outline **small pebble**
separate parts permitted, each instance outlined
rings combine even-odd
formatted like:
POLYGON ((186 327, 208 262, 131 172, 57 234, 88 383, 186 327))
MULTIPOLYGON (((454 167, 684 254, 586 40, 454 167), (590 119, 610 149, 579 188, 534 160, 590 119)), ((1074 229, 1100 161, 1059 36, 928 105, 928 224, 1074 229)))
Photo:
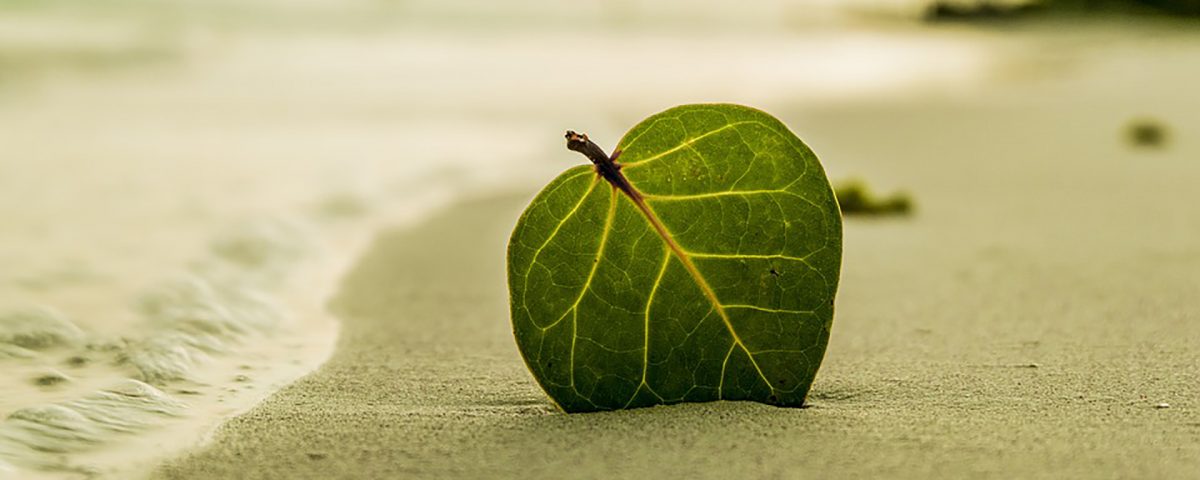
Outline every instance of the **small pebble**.
POLYGON ((1157 409, 1165 409, 1170 408, 1170 404, 1164 402, 1163 403, 1159 403, 1154 406, 1157 409))
POLYGON ((240 374, 234 377, 234 382, 248 382, 250 381, 250 377, 246 375, 242 375, 240 374))

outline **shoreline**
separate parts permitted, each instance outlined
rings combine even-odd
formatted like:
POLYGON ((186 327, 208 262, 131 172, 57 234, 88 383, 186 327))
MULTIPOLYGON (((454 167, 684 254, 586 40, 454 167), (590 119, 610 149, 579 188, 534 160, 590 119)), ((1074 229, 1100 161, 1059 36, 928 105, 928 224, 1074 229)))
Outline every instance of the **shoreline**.
POLYGON ((1 358, 13 373, 9 386, 26 393, 0 401, 4 418, 0 423, 0 478, 142 478, 165 460, 207 444, 221 424, 250 410, 269 396, 319 367, 334 353, 341 324, 327 305, 337 292, 338 285, 380 225, 406 225, 437 211, 454 187, 435 180, 425 188, 400 197, 374 202, 371 208, 386 207, 386 212, 339 209, 295 217, 287 229, 280 226, 283 217, 245 223, 208 238, 210 247, 177 274, 156 283, 132 299, 131 314, 139 315, 139 328, 101 332, 94 323, 75 324, 51 310, 22 324, 6 325, 16 330, 0 330, 3 347, 22 356, 1 358), (63 386, 28 383, 32 377, 61 370, 63 386), (18 344, 35 341, 43 342, 24 350, 18 344))
POLYGON ((7 464, 0 474, 30 478, 123 477, 143 475, 159 462, 199 444, 223 422, 247 410, 278 389, 314 369, 332 353, 339 324, 324 308, 322 297, 331 295, 351 255, 333 255, 313 244, 300 249, 299 244, 336 240, 327 232, 322 236, 306 229, 279 229, 275 219, 244 224, 212 238, 209 251, 190 262, 188 267, 149 286, 128 301, 138 323, 129 329, 89 322, 78 325, 50 308, 1 334, 16 335, 7 346, 24 356, 4 360, 13 375, 7 388, 23 393, 3 402, 4 420, 0 422, 0 458, 7 464), (74 337, 57 336, 58 331, 77 331, 74 337))

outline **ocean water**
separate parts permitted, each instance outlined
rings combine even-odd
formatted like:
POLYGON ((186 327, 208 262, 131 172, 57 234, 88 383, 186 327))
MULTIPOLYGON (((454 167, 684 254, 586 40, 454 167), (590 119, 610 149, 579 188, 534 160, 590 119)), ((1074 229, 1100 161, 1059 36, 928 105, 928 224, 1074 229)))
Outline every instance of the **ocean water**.
MULTIPOLYGON (((121 57, 128 49, 163 48, 150 16, 141 12, 82 19, 62 12, 17 11, 30 19, 0 50, 34 52, 0 57, 37 59, 23 71, 7 70, 0 94, 0 266, 0 448, 0 478, 89 477, 128 478, 162 458, 203 440, 221 420, 241 411, 320 364, 333 349, 338 325, 324 304, 336 289, 341 274, 380 226, 413 222, 496 169, 455 148, 440 146, 423 126, 375 120, 370 94, 346 96, 287 90, 296 76, 353 90, 352 80, 304 60, 308 47, 292 47, 296 37, 280 36, 263 41, 244 39, 253 28, 190 44, 192 35, 209 36, 211 26, 180 27, 168 40, 171 58, 128 65, 78 65, 51 57, 65 50, 84 57, 121 57), (223 41, 239 45, 234 51, 222 51, 223 41)), ((439 138, 464 144, 465 134, 439 138)), ((485 142, 496 133, 470 135, 485 142)), ((512 157, 511 147, 495 152, 512 157)))
MULTIPOLYGON (((998 82, 1047 76, 1044 70, 1014 66, 1010 53, 1039 47, 992 31, 951 28, 929 30, 913 23, 923 1, 579 2, 566 9, 561 2, 377 1, 142 2, 131 0, 103 5, 62 1, 53 9, 0 0, 0 327, 0 477, 128 477, 205 440, 217 425, 319 365, 336 345, 337 320, 325 306, 346 269, 380 228, 414 223, 456 199, 502 190, 531 191, 581 159, 562 148, 562 130, 580 129, 607 146, 641 118, 679 103, 725 101, 762 106, 790 121, 813 122, 806 113, 833 105, 896 101, 928 95, 969 96, 998 82)), ((852 166, 835 162, 829 173, 843 177, 852 166)))

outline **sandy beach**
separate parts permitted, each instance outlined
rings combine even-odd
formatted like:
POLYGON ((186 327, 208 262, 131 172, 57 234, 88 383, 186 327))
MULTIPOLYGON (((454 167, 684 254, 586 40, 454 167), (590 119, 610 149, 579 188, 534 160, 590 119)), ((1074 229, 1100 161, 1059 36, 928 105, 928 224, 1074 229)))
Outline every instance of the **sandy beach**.
MULTIPOLYGON (((931 166, 895 153, 901 139, 854 147, 876 172, 891 168, 917 195, 920 213, 908 219, 848 219, 843 284, 828 354, 804 410, 725 402, 578 415, 559 414, 531 379, 513 345, 508 321, 502 255, 510 228, 533 192, 489 197, 459 204, 417 228, 383 233, 345 281, 333 305, 345 323, 336 354, 324 367, 223 427, 208 447, 159 469, 158 478, 810 478, 1191 478, 1200 466, 1200 386, 1200 325, 1196 321, 1200 245, 1194 242, 1196 194, 1189 182, 1200 169, 1186 158, 1194 143, 1149 156, 1129 149, 1115 136, 1106 115, 1082 115, 1056 106, 949 104, 933 108, 926 104, 821 113, 815 136, 836 143, 838 130, 879 139, 916 109, 935 121, 905 127, 903 144, 971 164, 931 166), (994 127, 1012 136, 992 153, 967 157, 994 127), (1041 143, 1065 124, 1095 135, 1072 136, 1055 149, 1041 143), (1021 192, 1014 198, 997 194, 1007 188, 1021 192), (1082 153, 1063 159, 1059 148, 1082 153), (946 181, 949 168, 959 181, 946 181)), ((825 156, 827 164, 838 165, 842 157, 825 156)))
POLYGON ((1049 16, 979 23, 921 24, 918 1, 667 1, 585 2, 571 11, 550 0, 524 0, 484 7, 467 0, 344 3, 328 1, 54 3, 0 2, 0 370, 0 478, 807 478, 1193 478, 1200 469, 1200 401, 1200 114, 1200 39, 1193 22, 1159 17, 1049 16), (571 416, 557 411, 524 366, 511 332, 504 260, 509 234, 528 201, 559 172, 586 161, 562 146, 563 129, 584 130, 606 149, 640 119, 674 105, 697 102, 740 102, 774 114, 814 149, 832 180, 860 179, 882 195, 901 189, 914 200, 912 215, 846 219, 841 283, 827 355, 803 410, 724 401, 571 416))

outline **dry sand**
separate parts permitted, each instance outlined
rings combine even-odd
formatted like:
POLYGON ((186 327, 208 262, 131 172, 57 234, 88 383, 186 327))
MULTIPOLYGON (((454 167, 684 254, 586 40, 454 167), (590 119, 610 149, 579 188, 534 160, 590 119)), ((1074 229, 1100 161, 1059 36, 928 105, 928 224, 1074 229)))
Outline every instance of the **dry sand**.
MULTIPOLYGON (((1137 152, 1121 142, 1122 103, 1120 97, 1110 104, 1072 104, 1063 101, 917 104, 783 114, 810 142, 834 172, 866 167, 914 190, 919 211, 913 218, 847 221, 843 283, 828 354, 805 409, 782 409, 748 403, 694 404, 572 416, 556 412, 522 365, 509 329, 503 254, 510 229, 531 194, 497 196, 460 204, 419 228, 382 234, 346 280, 333 306, 346 323, 335 356, 322 368, 223 427, 209 447, 160 468, 159 478, 962 478, 1193 478, 1200 469, 1200 296, 1200 224, 1193 136, 1158 152, 1137 152)), ((1158 110, 1198 126, 1186 101, 1158 110)))

